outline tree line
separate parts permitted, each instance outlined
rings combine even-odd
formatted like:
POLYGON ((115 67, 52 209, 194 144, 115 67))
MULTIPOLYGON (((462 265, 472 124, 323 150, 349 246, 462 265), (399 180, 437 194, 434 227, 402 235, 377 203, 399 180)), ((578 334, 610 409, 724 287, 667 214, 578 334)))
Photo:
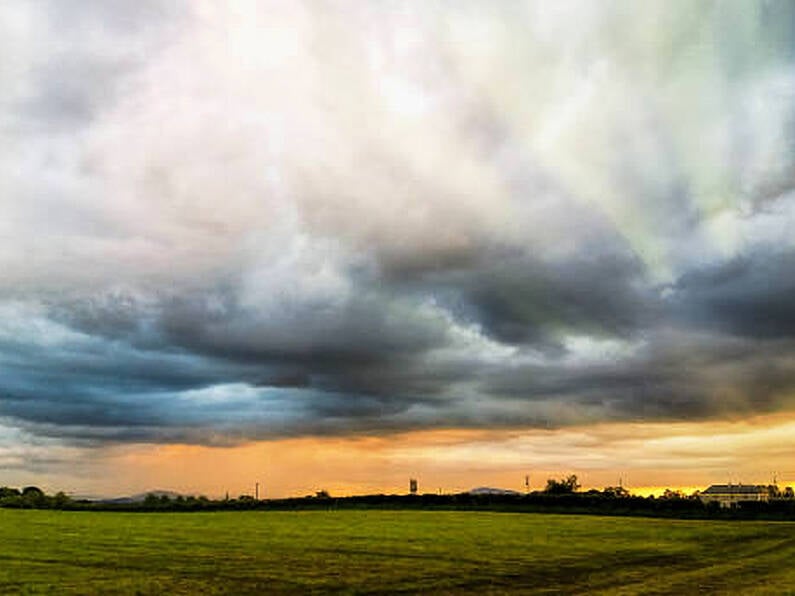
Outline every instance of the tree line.
POLYGON ((3 486, 0 489, 0 507, 17 508, 60 509, 65 508, 72 503, 72 499, 62 492, 58 492, 53 495, 46 495, 43 490, 35 486, 28 486, 21 489, 3 486))
POLYGON ((0 487, 0 507, 9 508, 110 511, 175 512, 236 510, 364 509, 445 509, 597 514, 692 518, 747 519, 778 519, 795 520, 795 499, 791 488, 780 491, 774 486, 769 487, 771 499, 767 501, 741 501, 734 506, 721 508, 718 503, 703 503, 697 493, 688 496, 677 490, 666 490, 662 495, 645 497, 634 495, 622 486, 608 486, 601 490, 582 491, 576 474, 560 479, 548 479, 545 489, 521 494, 474 494, 470 493, 389 495, 383 494, 341 497, 333 497, 323 489, 310 496, 279 499, 256 499, 249 495, 241 495, 235 498, 211 499, 204 496, 172 496, 153 493, 138 501, 121 500, 99 501, 72 498, 62 492, 49 495, 34 485, 22 488, 0 487))

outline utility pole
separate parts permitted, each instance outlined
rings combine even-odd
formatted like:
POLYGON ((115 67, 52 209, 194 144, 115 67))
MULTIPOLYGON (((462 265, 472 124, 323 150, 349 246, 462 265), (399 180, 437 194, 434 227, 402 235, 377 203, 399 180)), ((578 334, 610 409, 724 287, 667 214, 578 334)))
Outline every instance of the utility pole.
POLYGON ((531 492, 529 490, 530 485, 529 480, 529 475, 525 475, 525 488, 527 493, 531 492))
POLYGON ((259 500, 259 482, 256 482, 255 485, 255 500, 259 500))

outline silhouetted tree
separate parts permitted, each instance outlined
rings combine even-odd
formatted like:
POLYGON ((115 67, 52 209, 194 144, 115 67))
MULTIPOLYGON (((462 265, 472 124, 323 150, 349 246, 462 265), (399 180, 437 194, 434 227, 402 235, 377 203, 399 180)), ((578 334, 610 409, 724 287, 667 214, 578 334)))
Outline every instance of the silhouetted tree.
POLYGON ((52 505, 56 508, 61 509, 67 507, 71 502, 71 498, 67 496, 64 492, 59 491, 52 499, 52 505))
POLYGON ((663 499, 675 500, 678 499, 685 499, 685 494, 680 490, 665 489, 665 490, 661 497, 663 499))
POLYGON ((21 495, 20 491, 16 488, 8 487, 4 486, 0 488, 0 498, 11 497, 16 497, 21 495))
POLYGON ((39 488, 35 486, 28 486, 23 488, 22 495, 23 506, 28 507, 43 507, 46 503, 46 498, 44 492, 39 488))
POLYGON ((160 500, 157 495, 152 493, 148 493, 143 501, 143 505, 147 508, 154 508, 159 506, 160 500))
POLYGON ((631 496, 628 490, 622 486, 610 486, 604 488, 602 492, 603 495, 610 498, 625 498, 631 496))
POLYGON ((549 478, 544 492, 551 494, 570 494, 575 492, 580 488, 580 484, 578 482, 577 476, 573 474, 564 479, 558 480, 549 478))

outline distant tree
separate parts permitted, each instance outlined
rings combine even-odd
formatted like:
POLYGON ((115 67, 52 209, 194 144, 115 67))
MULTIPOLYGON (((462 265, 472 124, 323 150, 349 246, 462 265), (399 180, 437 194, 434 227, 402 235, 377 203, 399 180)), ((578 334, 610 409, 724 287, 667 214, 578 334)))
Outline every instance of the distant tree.
POLYGON ((772 484, 767 486, 768 497, 772 499, 780 498, 781 496, 781 492, 777 485, 772 484))
POLYGON ((46 497, 44 492, 39 488, 35 486, 28 486, 23 488, 22 493, 23 507, 41 507, 46 505, 46 497))
POLYGON ((10 487, 2 486, 4 487, 0 487, 0 499, 8 497, 16 497, 21 495, 19 489, 10 487))
POLYGON ((64 492, 59 491, 52 499, 52 505, 56 508, 61 509, 67 506, 71 503, 71 498, 67 496, 64 492))
POLYGON ((628 490, 622 486, 610 486, 603 489, 602 494, 607 497, 614 498, 625 498, 631 496, 628 490))
POLYGON ((680 490, 665 489, 665 490, 661 496, 662 499, 667 499, 671 500, 680 499, 685 499, 685 494, 680 490))
POLYGON ((160 505, 160 500, 156 494, 150 493, 146 495, 143 504, 146 508, 154 508, 160 505))
POLYGON ((322 499, 329 499, 330 495, 328 491, 324 490, 320 490, 315 493, 315 498, 322 499))
POLYGON ((576 492, 581 486, 578 482, 577 476, 573 474, 564 479, 558 480, 549 478, 544 492, 551 494, 570 494, 576 492))
POLYGON ((789 486, 786 486, 783 493, 783 498, 788 499, 795 499, 795 491, 793 491, 793 487, 789 486))

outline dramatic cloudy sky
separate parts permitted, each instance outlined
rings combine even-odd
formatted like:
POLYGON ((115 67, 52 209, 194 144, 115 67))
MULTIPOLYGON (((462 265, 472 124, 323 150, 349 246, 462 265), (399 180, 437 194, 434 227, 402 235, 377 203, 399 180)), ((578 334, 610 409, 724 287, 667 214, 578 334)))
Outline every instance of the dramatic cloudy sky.
MULTIPOLYGON (((0 482, 31 481, 106 492, 169 482, 209 491, 264 469, 283 493, 312 486, 301 474, 334 470, 320 481, 342 488, 377 489, 419 469, 439 487, 504 479, 526 469, 593 474, 594 482, 607 482, 629 468, 643 485, 657 485, 653 470, 678 470, 680 485, 732 478, 762 481, 775 471, 794 478, 795 392, 795 7, 788 1, 352 2, 225 2, 14 0, 0 5, 0 482), (211 486, 194 477, 205 461, 231 472, 211 486)), ((659 484, 677 484, 674 471, 659 484)))

